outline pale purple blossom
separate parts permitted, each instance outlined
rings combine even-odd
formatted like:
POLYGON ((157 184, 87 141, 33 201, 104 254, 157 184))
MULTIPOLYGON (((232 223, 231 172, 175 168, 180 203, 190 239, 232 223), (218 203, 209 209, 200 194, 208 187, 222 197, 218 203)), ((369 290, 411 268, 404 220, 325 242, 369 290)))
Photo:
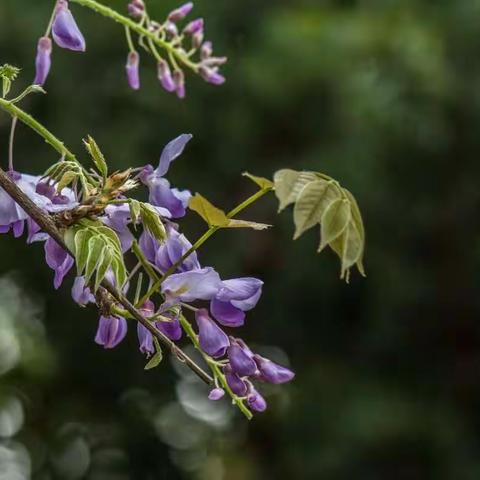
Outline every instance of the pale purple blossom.
POLYGON ((171 92, 175 91, 175 85, 171 71, 170 67, 166 61, 162 59, 158 62, 157 69, 157 76, 162 86, 166 91, 171 92))
POLYGON ((220 399, 225 395, 225 391, 222 389, 217 387, 217 388, 212 389, 209 394, 208 397, 209 400, 216 401, 220 399))
POLYGON ((257 354, 253 356, 258 367, 259 371, 258 379, 264 381, 275 384, 279 384, 286 383, 292 380, 296 374, 287 368, 277 364, 257 354))
POLYGON ((45 256, 47 265, 55 271, 54 280, 54 288, 58 289, 62 283, 64 278, 73 266, 74 264, 74 259, 53 239, 50 236, 45 243, 45 256))
POLYGON ((220 278, 217 272, 211 267, 199 269, 171 275, 162 282, 162 292, 170 301, 185 302, 191 302, 197 300, 210 300, 216 295, 221 284, 220 278))
POLYGON ((71 294, 74 301, 79 305, 83 307, 90 303, 95 303, 95 298, 91 292, 90 288, 86 285, 84 276, 77 276, 74 281, 71 294))
POLYGON ((48 37, 41 37, 38 42, 37 47, 37 53, 35 62, 36 72, 35 78, 33 83, 37 85, 43 86, 48 76, 51 66, 52 40, 48 37))
POLYGON ((127 322, 123 317, 115 316, 100 316, 97 332, 95 338, 95 342, 107 349, 111 349, 115 347, 125 338, 127 331, 127 322))
POLYGON ((228 337, 210 317, 206 309, 200 309, 196 312, 195 316, 199 332, 199 340, 200 346, 204 352, 214 358, 218 358, 224 356, 227 349, 230 343, 228 337))
POLYGON ((140 89, 139 63, 140 59, 139 52, 133 51, 128 54, 126 68, 127 78, 129 86, 134 90, 140 89))

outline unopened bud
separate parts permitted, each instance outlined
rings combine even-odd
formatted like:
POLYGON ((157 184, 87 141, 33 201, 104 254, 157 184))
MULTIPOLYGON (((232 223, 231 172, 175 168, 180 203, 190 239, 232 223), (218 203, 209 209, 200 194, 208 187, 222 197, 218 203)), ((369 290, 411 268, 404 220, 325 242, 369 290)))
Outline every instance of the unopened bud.
POLYGON ((186 93, 185 90, 185 83, 183 71, 179 70, 175 70, 173 74, 173 79, 177 96, 182 99, 185 98, 186 93))
POLYGON ((52 40, 48 37, 41 37, 38 42, 37 48, 37 52, 35 64, 36 68, 36 73, 35 78, 33 84, 43 86, 46 80, 50 70, 51 64, 52 40))
POLYGON ((176 87, 171 72, 170 68, 168 64, 165 60, 161 60, 158 64, 157 69, 157 75, 160 82, 162 86, 166 91, 171 92, 175 91, 176 87))
POLYGON ((190 12, 193 8, 193 2, 189 2, 184 4, 178 8, 172 11, 168 16, 168 20, 172 22, 177 22, 185 18, 190 12))
POLYGON ((196 33, 203 31, 204 23, 204 22, 203 18, 199 18, 191 22, 184 28, 183 33, 187 35, 193 35, 196 33))
POLYGON ((126 67, 127 77, 129 85, 133 90, 137 90, 140 88, 139 65, 140 56, 139 56, 138 52, 134 51, 128 54, 127 62, 126 67))

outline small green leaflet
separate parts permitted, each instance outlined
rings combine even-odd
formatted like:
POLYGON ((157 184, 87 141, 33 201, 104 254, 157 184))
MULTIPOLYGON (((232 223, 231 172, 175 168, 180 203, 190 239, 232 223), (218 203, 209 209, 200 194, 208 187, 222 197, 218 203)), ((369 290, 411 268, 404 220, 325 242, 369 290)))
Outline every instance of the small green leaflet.
POLYGON ((144 369, 147 370, 153 369, 159 365, 163 359, 163 355, 162 350, 157 338, 153 336, 153 340, 155 348, 155 352, 149 360, 147 364, 145 365, 144 369))
POLYGON ((141 202, 136 202, 140 205, 133 207, 133 215, 132 212, 132 207, 130 207, 130 211, 132 216, 132 221, 134 216, 138 217, 137 213, 137 209, 139 209, 139 214, 141 218, 144 225, 151 234, 158 240, 162 243, 166 238, 166 233, 165 228, 158 213, 155 208, 148 204, 141 202))
POLYGON ((216 207, 208 201, 208 200, 198 193, 190 199, 189 208, 199 214, 211 228, 213 226, 218 227, 227 227, 230 221, 225 212, 216 207))
POLYGON ((105 180, 108 175, 108 167, 104 156, 94 139, 90 135, 85 139, 83 141, 85 146, 88 152, 92 158, 98 171, 105 180))
POLYGON ((68 229, 64 236, 66 244, 75 256, 78 276, 84 274, 87 284, 95 276, 93 284, 93 290, 96 291, 103 280, 109 269, 112 269, 117 287, 121 287, 125 283, 127 275, 120 243, 117 234, 112 230, 104 225, 100 222, 88 221, 82 221, 82 222, 68 229))
POLYGON ((45 173, 43 177, 48 177, 58 183, 57 189, 59 192, 64 188, 77 181, 79 181, 87 197, 90 191, 90 190, 94 188, 96 183, 91 176, 87 174, 80 164, 74 161, 60 161, 51 166, 45 173))
POLYGON ((229 228, 251 228, 257 230, 263 230, 269 228, 271 225, 248 221, 243 220, 231 219, 225 214, 225 212, 216 207, 201 195, 197 193, 194 197, 192 197, 189 204, 189 208, 199 214, 206 222, 210 227, 229 228))
POLYGON ((321 239, 318 251, 322 251, 328 245, 339 256, 341 263, 341 278, 348 282, 350 268, 356 266, 361 275, 365 276, 365 271, 363 265, 363 257, 365 245, 365 232, 361 215, 357 202, 351 193, 340 186, 338 182, 323 174, 316 172, 300 172, 288 169, 283 169, 275 173, 274 178, 275 193, 279 201, 279 212, 290 204, 294 204, 294 215, 295 232, 294 239, 298 238, 309 229, 320 224, 320 235, 321 239))
POLYGON ((256 184, 262 189, 272 189, 274 188, 274 184, 272 181, 262 177, 255 176, 245 171, 242 175, 248 178, 256 184))
POLYGON ((2 65, 4 66, 0 66, 0 78, 2 79, 3 95, 2 95, 4 99, 7 96, 10 90, 12 82, 15 81, 20 71, 20 68, 7 64, 2 65))

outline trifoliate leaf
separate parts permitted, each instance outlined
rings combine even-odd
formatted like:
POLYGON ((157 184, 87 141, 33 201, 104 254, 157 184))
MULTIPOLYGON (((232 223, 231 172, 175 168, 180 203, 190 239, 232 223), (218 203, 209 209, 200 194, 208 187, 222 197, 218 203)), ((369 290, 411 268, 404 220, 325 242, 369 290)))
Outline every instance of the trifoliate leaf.
POLYGON ((197 213, 206 221, 209 226, 224 227, 228 227, 230 220, 224 212, 213 205, 205 198, 201 195, 197 193, 196 195, 191 198, 189 204, 189 208, 197 213))
POLYGON ((299 172, 288 169, 284 169, 276 172, 274 178, 275 193, 280 202, 278 211, 280 212, 289 205, 296 202, 299 194, 305 186, 305 185, 318 179, 317 175, 312 172, 299 172))
POLYGON ((158 240, 162 243, 166 238, 166 231, 164 226, 158 213, 155 208, 150 205, 146 203, 140 203, 140 215, 143 224, 148 231, 158 240))
POLYGON ((333 202, 341 197, 341 192, 337 184, 333 181, 328 181, 321 179, 306 184, 299 194, 294 209, 294 221, 296 228, 294 239, 298 239, 303 233, 315 225, 321 222, 322 216, 327 207, 333 202))
POLYGON ((88 152, 92 158, 98 171, 105 180, 108 175, 108 167, 104 156, 94 139, 90 135, 85 139, 83 141, 85 146, 88 152))
POLYGON ((227 227, 228 228, 250 228, 256 230, 264 230, 269 228, 273 226, 272 225, 254 222, 242 220, 239 220, 231 219, 227 227))
POLYGON ((351 212, 350 203, 348 200, 339 198, 329 204, 322 215, 321 224, 321 242, 318 251, 319 252, 327 245, 341 235, 346 228, 351 218, 351 212))
POLYGON ((263 177, 255 176, 245 171, 242 175, 248 178, 255 183, 262 189, 273 189, 274 187, 274 183, 270 180, 263 177))

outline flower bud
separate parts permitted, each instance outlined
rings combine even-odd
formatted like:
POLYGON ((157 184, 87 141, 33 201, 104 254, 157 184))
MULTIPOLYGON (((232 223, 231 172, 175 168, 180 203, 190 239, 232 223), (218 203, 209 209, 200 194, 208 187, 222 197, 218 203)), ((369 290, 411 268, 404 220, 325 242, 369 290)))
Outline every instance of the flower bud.
POLYGON ((175 86, 175 90, 178 97, 182 99, 185 98, 185 84, 183 71, 179 70, 175 70, 173 74, 173 81, 175 86))
POLYGON ((292 371, 269 360, 259 355, 254 355, 254 359, 257 365, 260 372, 259 379, 270 383, 277 384, 287 383, 293 379, 295 375, 292 371))
POLYGON ((247 384, 235 373, 232 372, 231 369, 225 368, 225 377, 228 385, 234 394, 238 396, 242 397, 246 395, 248 390, 247 384))
POLYGON ((172 21, 167 21, 164 26, 165 32, 171 37, 176 37, 178 34, 178 28, 175 23, 171 22, 172 21))
POLYGON ((247 402, 250 408, 255 411, 260 412, 262 412, 266 410, 267 406, 267 404, 263 396, 257 391, 252 387, 251 387, 247 398, 247 402))
POLYGON ((209 399, 215 401, 219 400, 220 399, 224 396, 225 393, 223 389, 219 388, 215 388, 211 390, 208 396, 209 399))
POLYGON ((95 298, 91 292, 90 288, 86 285, 85 281, 85 277, 81 276, 77 276, 75 279, 74 284, 72 288, 71 294, 74 301, 80 306, 85 307, 89 303, 95 302, 95 298))
POLYGON ((176 87, 172 76, 170 68, 168 64, 165 60, 161 60, 158 64, 157 69, 157 75, 160 82, 162 86, 166 91, 171 92, 175 91, 176 87))
POLYGON ((182 330, 178 316, 173 318, 167 314, 165 314, 165 317, 170 320, 160 320, 155 323, 156 327, 163 333, 172 341, 177 341, 181 339, 182 335, 182 330))
POLYGON ((202 60, 205 60, 211 56, 213 52, 213 46, 211 41, 208 41, 204 42, 201 48, 200 55, 202 60))
POLYGON ((68 7, 68 2, 65 0, 58 0, 56 8, 56 12, 52 27, 52 33, 55 43, 62 48, 70 49, 70 50, 83 52, 86 48, 85 40, 77 25, 73 16, 68 7))
POLYGON ((126 67, 127 77, 129 85, 133 90, 137 90, 140 88, 139 65, 140 56, 139 56, 138 52, 134 51, 128 54, 127 62, 126 67))
POLYGON ((203 66, 199 69, 200 76, 206 81, 214 85, 222 85, 226 80, 224 76, 219 73, 218 72, 216 68, 210 68, 203 66))
POLYGON ((255 362, 248 354, 236 341, 232 339, 231 344, 227 351, 229 360, 230 360, 230 365, 233 371, 241 377, 253 375, 257 371, 257 366, 255 362))
POLYGON ((185 18, 190 12, 193 8, 193 4, 192 2, 188 2, 179 7, 171 12, 168 16, 168 20, 171 22, 177 22, 185 18))
POLYGON ((199 31, 192 36, 192 46, 194 49, 198 49, 202 44, 204 38, 204 34, 203 31, 199 31))
POLYGON ((139 348, 140 352, 144 354, 148 357, 154 353, 155 349, 153 343, 153 338, 151 332, 144 326, 138 322, 137 325, 137 334, 139 342, 139 348))
POLYGON ((41 37, 38 42, 36 60, 35 59, 36 73, 35 78, 33 84, 43 86, 46 80, 50 70, 51 64, 52 40, 48 37, 41 37))
POLYGON ((139 19, 142 18, 145 12, 145 5, 143 1, 141 0, 132 0, 128 5, 128 11, 129 15, 133 18, 139 19))
POLYGON ((203 18, 198 18, 189 23, 184 29, 183 32, 186 35, 193 35, 199 32, 203 31, 204 26, 204 22, 203 18))
POLYGON ((216 358, 224 356, 227 349, 230 343, 228 337, 210 317, 206 309, 201 309, 196 312, 196 320, 199 332, 199 342, 203 351, 212 357, 216 358))

